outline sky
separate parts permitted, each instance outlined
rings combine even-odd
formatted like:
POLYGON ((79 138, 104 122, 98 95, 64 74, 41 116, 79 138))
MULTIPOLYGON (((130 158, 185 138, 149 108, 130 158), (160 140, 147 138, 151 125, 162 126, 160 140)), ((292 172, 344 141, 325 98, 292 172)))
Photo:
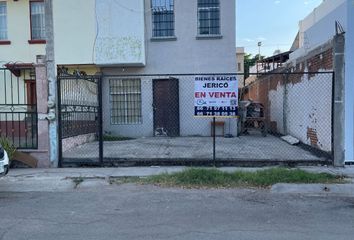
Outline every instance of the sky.
POLYGON ((236 43, 237 47, 245 47, 245 52, 253 55, 258 54, 258 48, 257 44, 260 40, 262 42, 261 55, 272 56, 275 50, 279 49, 283 52, 289 50, 295 38, 298 31, 298 24, 300 20, 304 19, 307 15, 311 13, 314 8, 321 4, 322 0, 236 0, 236 43))

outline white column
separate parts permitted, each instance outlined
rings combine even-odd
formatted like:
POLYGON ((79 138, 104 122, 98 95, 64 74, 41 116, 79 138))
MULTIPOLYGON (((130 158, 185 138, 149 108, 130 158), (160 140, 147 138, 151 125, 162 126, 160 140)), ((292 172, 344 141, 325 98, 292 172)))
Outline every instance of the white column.
POLYGON ((354 56, 353 58, 354 50, 354 0, 347 0, 347 20, 346 43, 345 54, 346 52, 345 61, 345 114, 345 131, 345 155, 346 161, 354 161, 354 149, 353 151, 354 143, 354 56))

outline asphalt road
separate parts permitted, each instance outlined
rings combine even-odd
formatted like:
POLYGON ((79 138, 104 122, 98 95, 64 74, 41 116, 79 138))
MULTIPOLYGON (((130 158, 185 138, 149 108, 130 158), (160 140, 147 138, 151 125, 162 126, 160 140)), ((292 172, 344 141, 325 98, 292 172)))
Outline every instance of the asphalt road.
POLYGON ((113 239, 126 240, 142 239, 146 240, 173 239, 189 240, 203 239, 224 240, 231 239, 254 240, 258 239, 283 240, 327 239, 344 240, 353 239, 354 233, 354 198, 344 197, 315 196, 271 193, 266 190, 199 190, 165 189, 152 186, 128 185, 115 186, 94 185, 90 187, 58 192, 0 192, 0 240, 36 240, 71 239, 98 240, 113 239))

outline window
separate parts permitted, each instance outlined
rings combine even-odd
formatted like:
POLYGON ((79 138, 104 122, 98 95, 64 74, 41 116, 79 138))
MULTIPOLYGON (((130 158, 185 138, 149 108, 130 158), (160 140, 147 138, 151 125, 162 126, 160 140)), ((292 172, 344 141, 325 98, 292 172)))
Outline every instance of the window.
POLYGON ((34 40, 45 40, 45 13, 44 2, 42 1, 33 1, 31 2, 30 2, 31 22, 31 39, 34 40))
POLYGON ((174 37, 175 33, 174 32, 174 0, 152 0, 152 13, 153 33, 153 37, 174 37))
POLYGON ((7 7, 6 2, 0 2, 0 41, 2 40, 6 40, 8 39, 7 32, 7 7))
POLYGON ((141 79, 110 79, 110 87, 111 109, 111 124, 142 124, 141 89, 141 79))
POLYGON ((198 34, 201 35, 220 35, 220 4, 219 0, 198 0, 198 34))

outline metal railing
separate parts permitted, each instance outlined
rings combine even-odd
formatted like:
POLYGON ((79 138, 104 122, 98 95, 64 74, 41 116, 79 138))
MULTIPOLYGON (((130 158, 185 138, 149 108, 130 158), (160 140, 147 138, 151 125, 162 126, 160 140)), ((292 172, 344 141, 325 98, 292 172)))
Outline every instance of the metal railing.
POLYGON ((19 69, 7 69, 1 68, 0 71, 0 136, 4 137, 13 142, 16 147, 22 149, 36 149, 38 146, 38 127, 37 100, 35 77, 35 72, 33 68, 19 69))

